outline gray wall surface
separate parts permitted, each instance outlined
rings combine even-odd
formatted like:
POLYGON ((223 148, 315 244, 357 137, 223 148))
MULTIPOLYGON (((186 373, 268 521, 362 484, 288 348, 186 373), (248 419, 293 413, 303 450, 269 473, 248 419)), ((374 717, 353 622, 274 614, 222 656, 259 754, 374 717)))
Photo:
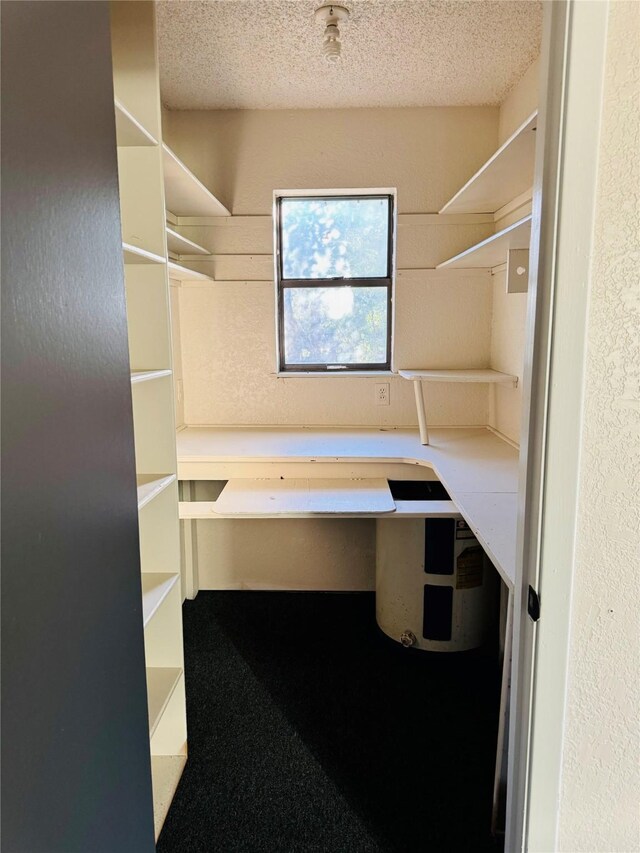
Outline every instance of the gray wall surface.
POLYGON ((154 850, 140 586, 131 402, 119 214, 108 7, 106 2, 2 2, 2 511, 2 850, 6 853, 143 853, 154 850))

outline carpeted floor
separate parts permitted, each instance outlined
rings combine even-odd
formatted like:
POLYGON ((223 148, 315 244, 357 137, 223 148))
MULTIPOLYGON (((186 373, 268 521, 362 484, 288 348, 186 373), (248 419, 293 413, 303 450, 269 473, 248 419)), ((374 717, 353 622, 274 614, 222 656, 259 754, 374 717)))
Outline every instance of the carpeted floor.
POLYGON ((189 760, 157 847, 159 853, 236 853, 342 853, 496 851, 489 830, 499 685, 496 657, 486 654, 440 655, 402 649, 376 629, 373 594, 241 592, 202 592, 184 607, 189 760))

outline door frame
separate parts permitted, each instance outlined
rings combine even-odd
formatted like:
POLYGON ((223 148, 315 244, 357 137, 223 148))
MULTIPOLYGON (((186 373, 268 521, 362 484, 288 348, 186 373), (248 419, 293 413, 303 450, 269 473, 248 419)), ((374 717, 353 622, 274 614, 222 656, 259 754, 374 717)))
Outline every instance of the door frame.
POLYGON ((509 853, 557 850, 566 689, 568 677, 572 582, 577 511, 587 314, 588 305, 609 0, 557 0, 545 4, 537 151, 534 184, 529 290, 524 367, 525 388, 521 445, 514 627, 505 850, 509 853), (535 624, 527 613, 529 585, 539 594, 540 618, 535 624))

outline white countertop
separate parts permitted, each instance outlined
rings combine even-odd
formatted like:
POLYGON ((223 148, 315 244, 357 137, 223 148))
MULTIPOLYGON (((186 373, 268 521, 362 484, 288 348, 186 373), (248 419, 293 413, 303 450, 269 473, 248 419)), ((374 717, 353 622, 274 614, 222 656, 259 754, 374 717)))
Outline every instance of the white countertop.
MULTIPOLYGON (((517 508, 518 500, 518 451, 486 428, 435 428, 430 430, 430 445, 421 445, 418 431, 409 429, 335 428, 187 427, 177 432, 178 477, 186 480, 179 468, 189 462, 189 479, 194 479, 194 463, 230 462, 315 462, 406 463, 431 467, 445 487, 507 584, 513 586, 515 573, 517 508)), ((203 479, 208 479, 203 468, 203 479)))

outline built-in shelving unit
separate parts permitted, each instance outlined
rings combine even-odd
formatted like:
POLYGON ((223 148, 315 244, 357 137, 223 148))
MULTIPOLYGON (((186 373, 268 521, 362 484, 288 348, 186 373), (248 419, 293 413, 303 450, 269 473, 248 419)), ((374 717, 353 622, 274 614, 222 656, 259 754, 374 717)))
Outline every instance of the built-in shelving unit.
POLYGON ((162 369, 160 370, 136 370, 131 372, 131 380, 132 384, 149 381, 171 375, 171 370, 167 369, 162 369))
POLYGON ((515 198, 523 194, 532 187, 534 163, 537 120, 538 115, 536 110, 494 154, 440 210, 440 214, 487 213, 495 213, 515 198))
POLYGON ((453 257, 437 265, 436 269, 464 269, 493 268, 506 262, 509 251, 528 249, 530 241, 532 215, 528 215, 453 257))
POLYGON ((138 510, 142 508, 172 483, 176 481, 176 474, 163 475, 157 474, 150 475, 137 475, 138 510))
POLYGON ((169 260, 168 265, 170 278, 181 282, 186 281, 213 281, 212 277, 203 273, 198 272, 183 266, 177 262, 169 260))
POLYGON ((510 385, 514 388, 518 383, 518 377, 490 369, 453 369, 449 370, 411 369, 399 370, 400 376, 413 382, 421 441, 422 445, 429 445, 429 440, 425 399, 423 387, 423 382, 480 383, 510 385))
POLYGON ((125 264, 164 264, 166 259, 162 256, 139 247, 123 242, 123 255, 125 264))
POLYGON ((142 573, 142 586, 143 620, 145 628, 158 610, 171 590, 179 579, 179 575, 172 573, 149 573, 142 573))
POLYGON ((116 128, 117 145, 121 147, 144 146, 154 146, 158 145, 158 141, 154 138, 121 102, 115 99, 114 104, 115 108, 116 128))
POLYGON ((210 254, 208 250, 185 237, 167 225, 166 230, 168 250, 176 255, 189 254, 193 254, 209 256, 210 254))
POLYGON ((185 764, 187 751, 186 706, 184 689, 178 503, 168 258, 165 225, 164 177, 161 126, 154 1, 113 0, 111 4, 112 45, 119 176, 135 452, 141 579, 141 599, 144 634, 155 830, 157 838, 185 764))
POLYGON ((162 146, 164 180, 166 204, 167 209, 175 216, 230 216, 230 212, 226 208, 177 156, 164 142, 162 146))
POLYGON ((151 738, 156 730, 164 712, 183 673, 182 669, 178 667, 152 667, 147 669, 147 682, 149 729, 151 738))

